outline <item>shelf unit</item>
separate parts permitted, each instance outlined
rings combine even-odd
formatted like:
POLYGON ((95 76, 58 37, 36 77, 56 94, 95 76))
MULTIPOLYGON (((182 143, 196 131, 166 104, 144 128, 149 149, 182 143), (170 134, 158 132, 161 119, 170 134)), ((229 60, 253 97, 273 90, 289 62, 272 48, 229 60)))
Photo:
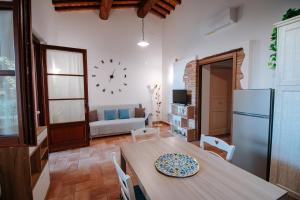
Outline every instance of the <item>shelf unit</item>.
POLYGON ((183 138, 187 141, 189 142, 197 140, 197 137, 195 127, 195 106, 191 105, 186 106, 181 104, 172 104, 171 107, 171 111, 172 111, 169 115, 169 121, 171 128, 170 132, 174 135, 183 138))
POLYGON ((29 147, 30 169, 32 194, 33 196, 33 200, 44 199, 45 199, 50 183, 50 179, 48 162, 49 154, 48 142, 47 129, 46 127, 40 127, 37 132, 38 132, 37 139, 37 146, 31 147, 29 147))

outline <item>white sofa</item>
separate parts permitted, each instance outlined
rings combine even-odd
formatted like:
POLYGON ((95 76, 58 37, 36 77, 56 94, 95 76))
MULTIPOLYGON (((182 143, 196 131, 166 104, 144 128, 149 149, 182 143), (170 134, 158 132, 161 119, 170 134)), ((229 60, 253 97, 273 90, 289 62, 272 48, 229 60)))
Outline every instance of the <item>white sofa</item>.
POLYGON ((126 105, 121 105, 105 106, 101 106, 97 108, 93 108, 97 110, 98 121, 88 123, 90 124, 90 136, 91 138, 107 136, 114 135, 130 133, 131 130, 135 129, 144 128, 145 126, 145 122, 147 118, 147 113, 144 118, 135 118, 135 108, 139 108, 139 105, 135 104, 130 104, 126 105), (104 110, 116 110, 117 112, 117 119, 113 120, 104 120, 104 110), (129 119, 118 119, 118 109, 129 109, 129 119))

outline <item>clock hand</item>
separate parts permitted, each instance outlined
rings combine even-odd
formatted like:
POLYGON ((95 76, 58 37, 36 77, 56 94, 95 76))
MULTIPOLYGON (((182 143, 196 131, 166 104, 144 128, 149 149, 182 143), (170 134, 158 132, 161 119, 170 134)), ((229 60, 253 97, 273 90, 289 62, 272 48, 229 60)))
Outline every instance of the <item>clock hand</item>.
POLYGON ((114 74, 116 70, 115 71, 115 68, 113 72, 110 76, 109 82, 110 81, 114 78, 114 74))

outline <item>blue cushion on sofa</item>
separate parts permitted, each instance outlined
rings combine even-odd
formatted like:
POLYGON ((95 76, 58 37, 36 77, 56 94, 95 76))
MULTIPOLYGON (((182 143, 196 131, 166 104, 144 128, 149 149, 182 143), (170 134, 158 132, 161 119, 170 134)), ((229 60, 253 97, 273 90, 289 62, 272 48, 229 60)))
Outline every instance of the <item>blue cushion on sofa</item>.
POLYGON ((107 120, 115 120, 116 118, 116 110, 104 110, 104 119, 107 120))
POLYGON ((120 109, 118 110, 119 112, 119 119, 129 119, 129 109, 120 109))

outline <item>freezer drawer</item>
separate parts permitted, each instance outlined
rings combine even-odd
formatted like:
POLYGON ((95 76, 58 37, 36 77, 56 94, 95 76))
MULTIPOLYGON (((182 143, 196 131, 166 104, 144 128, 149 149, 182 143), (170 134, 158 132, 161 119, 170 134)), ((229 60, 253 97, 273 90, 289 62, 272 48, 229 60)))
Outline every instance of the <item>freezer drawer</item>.
POLYGON ((269 155, 269 119, 261 117, 253 117, 244 115, 234 114, 233 117, 233 129, 232 142, 236 147, 232 162, 234 164, 264 179, 267 179, 267 173, 269 173, 268 165, 269 155))

